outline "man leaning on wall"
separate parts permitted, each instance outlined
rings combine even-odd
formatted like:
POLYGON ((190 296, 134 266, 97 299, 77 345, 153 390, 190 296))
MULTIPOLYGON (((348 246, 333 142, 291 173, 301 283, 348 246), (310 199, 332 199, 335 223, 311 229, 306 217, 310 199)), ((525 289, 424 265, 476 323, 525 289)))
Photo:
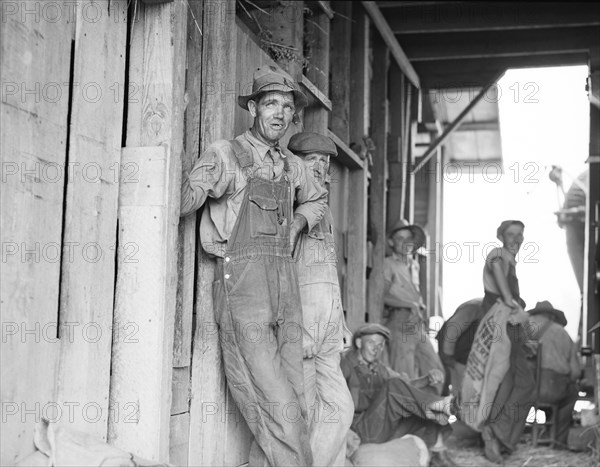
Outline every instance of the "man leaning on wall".
POLYGON ((213 289, 215 318, 219 326, 224 368, 230 391, 255 438, 250 451, 250 465, 305 466, 313 463, 306 422, 307 412, 303 385, 302 313, 297 277, 292 255, 300 234, 305 228, 311 229, 320 221, 326 209, 327 191, 313 180, 298 157, 278 145, 298 111, 307 104, 307 99, 290 75, 271 65, 255 69, 251 95, 238 96, 238 104, 254 118, 253 127, 230 142, 222 140, 212 143, 196 162, 188 177, 183 178, 181 213, 186 216, 206 203, 200 223, 201 243, 206 252, 217 258, 213 289), (302 417, 290 417, 295 406, 302 417))

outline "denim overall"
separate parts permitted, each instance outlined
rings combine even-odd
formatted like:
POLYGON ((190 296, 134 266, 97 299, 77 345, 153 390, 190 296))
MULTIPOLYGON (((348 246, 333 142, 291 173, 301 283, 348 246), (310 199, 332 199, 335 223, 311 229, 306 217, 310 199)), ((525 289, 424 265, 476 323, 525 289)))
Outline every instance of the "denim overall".
POLYGON ((302 363, 302 314, 295 266, 290 255, 289 234, 293 215, 291 185, 289 180, 287 159, 283 158, 284 172, 279 181, 270 181, 254 176, 252 152, 234 139, 232 145, 247 182, 243 200, 223 258, 218 259, 213 289, 216 318, 220 328, 220 339, 225 371, 230 391, 255 438, 250 453, 250 466, 312 466, 312 456, 307 432, 302 363))
POLYGON ((305 329, 304 346, 314 347, 317 351, 312 357, 304 359, 304 373, 306 400, 309 412, 309 433, 315 466, 344 466, 346 462, 346 437, 353 419, 354 409, 352 398, 340 367, 340 363, 345 325, 337 269, 337 262, 332 224, 332 216, 328 207, 322 219, 309 233, 302 233, 298 247, 299 254, 296 262, 305 329))

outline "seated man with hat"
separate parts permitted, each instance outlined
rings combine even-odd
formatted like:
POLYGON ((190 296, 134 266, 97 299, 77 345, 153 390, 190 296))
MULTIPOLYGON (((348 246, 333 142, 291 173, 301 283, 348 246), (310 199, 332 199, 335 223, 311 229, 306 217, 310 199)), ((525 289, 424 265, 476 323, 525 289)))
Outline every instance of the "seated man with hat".
MULTIPOLYGON (((333 217, 328 206, 321 221, 310 230, 302 233, 298 244, 296 265, 303 313, 304 332, 304 373, 306 398, 309 411, 309 433, 315 466, 344 466, 346 459, 346 437, 354 412, 354 405, 345 380, 340 368, 340 360, 344 345, 345 334, 351 335, 346 326, 343 311, 337 269, 337 261, 333 227, 333 217)), ((329 179, 329 158, 338 156, 336 146, 329 137, 311 132, 303 132, 292 135, 287 148, 301 158, 307 170, 312 173, 315 180, 326 190, 329 179)))
POLYGON ((313 228, 321 219, 327 206, 327 193, 306 170, 300 159, 279 144, 300 109, 307 105, 307 99, 290 75, 275 67, 266 65, 254 70, 252 94, 238 96, 238 105, 254 118, 252 128, 233 139, 213 142, 201 155, 188 176, 182 177, 181 216, 193 212, 205 204, 200 225, 202 248, 216 259, 213 289, 214 313, 218 325, 224 368, 229 390, 254 436, 255 441, 250 449, 250 465, 304 466, 313 464, 307 426, 307 410, 304 392, 302 340, 297 338, 302 328, 302 312, 296 272, 292 255, 301 231, 313 228), (287 414, 294 407, 301 416, 294 419, 287 414))
POLYGON ((420 389, 379 361, 386 342, 390 339, 390 330, 384 326, 376 323, 362 325, 355 333, 353 339, 353 348, 342 358, 341 367, 355 405, 355 414, 351 429, 359 435, 362 443, 384 443, 394 438, 399 438, 407 434, 413 434, 423 439, 432 452, 431 466, 451 466, 455 465, 448 455, 443 439, 452 431, 447 419, 452 415, 453 400, 452 396, 442 397, 420 389))
POLYGON ((581 376, 581 366, 576 346, 565 329, 567 320, 563 312, 554 308, 549 301, 536 302, 535 308, 528 310, 529 316, 529 334, 531 338, 541 344, 541 373, 539 385, 539 401, 559 405, 557 436, 559 446, 566 447, 575 403, 578 397, 578 391, 576 382, 581 376))
POLYGON ((441 395, 445 377, 444 367, 427 334, 427 323, 426 308, 419 289, 419 264, 413 257, 417 249, 424 245, 426 238, 423 229, 415 224, 410 224, 402 218, 388 231, 388 243, 393 253, 384 259, 384 312, 385 324, 392 330, 389 347, 389 365, 395 371, 406 374, 410 379, 421 378, 428 378, 431 380, 428 390, 441 395))

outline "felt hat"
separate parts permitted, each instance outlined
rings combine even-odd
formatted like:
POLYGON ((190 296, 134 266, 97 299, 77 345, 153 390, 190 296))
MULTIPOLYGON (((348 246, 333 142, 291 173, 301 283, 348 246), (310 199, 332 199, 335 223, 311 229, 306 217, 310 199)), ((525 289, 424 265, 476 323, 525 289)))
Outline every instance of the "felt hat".
POLYGON ((285 92, 292 92, 294 96, 294 101, 297 112, 307 105, 308 101, 306 95, 301 91, 293 78, 286 72, 272 65, 265 65, 256 69, 253 75, 252 93, 248 95, 242 95, 238 96, 238 105, 248 111, 248 101, 255 99, 260 94, 264 92, 274 91, 285 92))
POLYGON ((424 231, 419 225, 415 224, 409 224, 407 220, 403 219, 399 219, 388 231, 387 237, 389 238, 393 235, 400 230, 406 229, 410 230, 414 238, 415 245, 414 250, 416 250, 424 245, 426 241, 426 236, 424 231))
POLYGON ((520 225, 523 229, 524 227, 524 223, 518 220, 504 220, 497 229, 497 237, 500 241, 504 242, 503 235, 504 233, 510 226, 515 225, 520 225))
POLYGON ((332 139, 326 136, 317 133, 309 132, 303 132, 292 135, 288 143, 288 149, 295 153, 312 153, 317 152, 326 154, 332 156, 337 156, 337 149, 332 139))
POLYGON ((549 301, 540 301, 542 302, 537 302, 534 308, 526 311, 531 315, 543 314, 555 322, 563 326, 563 327, 567 325, 567 320, 563 312, 559 310, 555 309, 549 301))
POLYGON ((376 323, 366 323, 359 327, 354 334, 352 339, 353 345, 356 349, 356 340, 366 335, 376 334, 380 334, 387 340, 389 340, 391 336, 391 331, 386 327, 380 324, 376 323))

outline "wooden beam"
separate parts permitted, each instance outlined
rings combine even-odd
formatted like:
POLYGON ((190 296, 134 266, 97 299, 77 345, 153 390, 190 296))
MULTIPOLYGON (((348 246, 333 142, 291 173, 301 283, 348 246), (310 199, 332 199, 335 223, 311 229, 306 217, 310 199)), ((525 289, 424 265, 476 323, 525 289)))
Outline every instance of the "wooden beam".
POLYGON ((417 89, 421 87, 419 77, 390 28, 385 18, 374 1, 363 1, 362 3, 369 14, 372 20, 382 37, 386 46, 388 47, 392 55, 400 68, 417 89))
POLYGON ((557 54, 541 55, 526 57, 522 56, 508 57, 493 57, 486 59, 445 60, 433 62, 416 62, 415 67, 419 73, 424 89, 460 88, 475 86, 481 87, 487 84, 494 75, 509 68, 524 68, 553 66, 584 65, 588 63, 588 53, 574 53, 572 54, 557 54))
POLYGON ((389 77, 390 84, 389 91, 389 105, 390 131, 388 137, 388 149, 387 154, 389 165, 389 191, 387 197, 387 212, 386 216, 388 225, 393 225, 401 217, 404 198, 403 193, 405 186, 404 179, 406 166, 402 163, 405 128, 406 102, 406 93, 405 78, 398 66, 394 63, 390 64, 389 77))
MULTIPOLYGON (((586 198, 586 210, 585 259, 583 292, 584 312, 583 328, 586 335, 584 342, 590 346, 594 354, 600 354, 600 328, 596 327, 594 331, 589 334, 585 331, 600 322, 600 266, 598 250, 600 246, 600 186, 597 182, 600 177, 600 108, 590 101, 590 135, 588 164, 589 176, 588 196, 586 198)), ((591 78, 590 82, 592 93, 595 88, 600 88, 600 50, 596 50, 596 54, 592 57, 590 70, 591 78)))
POLYGON ((584 52, 600 42, 600 35, 598 26, 563 28, 558 31, 547 29, 534 29, 507 31, 487 31, 451 33, 434 33, 426 35, 415 34, 409 35, 398 35, 397 39, 402 41, 404 50, 412 63, 423 61, 439 61, 457 59, 500 57, 541 55, 584 52))
MULTIPOLYGON (((121 163, 124 100, 127 94, 123 85, 125 81, 125 57, 127 29, 127 0, 118 0, 111 3, 111 16, 104 15, 94 22, 86 20, 86 9, 80 4, 76 9, 76 33, 73 82, 78 83, 94 83, 95 89, 99 90, 98 99, 91 99, 83 92, 73 92, 69 144, 69 181, 67 188, 64 238, 63 245, 78 245, 77 250, 64 249, 61 284, 60 323, 61 329, 68 329, 69 323, 78 323, 86 332, 75 332, 61 339, 61 354, 57 384, 59 404, 78 403, 80 408, 91 402, 98 408, 99 420, 95 423, 89 423, 90 417, 82 410, 75 410, 69 421, 72 428, 82 431, 107 441, 110 378, 115 272, 115 243, 119 189, 119 166, 125 170, 121 163), (80 250, 86 254, 71 254, 80 250)), ((133 252, 136 245, 120 245, 129 252, 133 252)))
POLYGON ((329 94, 332 102, 332 110, 329 116, 329 127, 333 133, 340 137, 342 141, 349 142, 350 138, 350 79, 350 67, 352 28, 351 20, 353 3, 345 1, 334 1, 332 6, 336 14, 331 22, 330 39, 330 64, 331 86, 329 94))
POLYGON ((119 245, 133 244, 138 247, 138 262, 128 261, 125 250, 119 251, 115 306, 115 324, 133 324, 135 345, 126 339, 113 341, 111 388, 111 411, 109 415, 109 441, 142 457, 161 462, 169 460, 170 415, 172 392, 173 346, 177 280, 177 245, 183 140, 185 65, 188 8, 182 1, 155 5, 138 5, 139 16, 133 31, 130 65, 130 80, 141 85, 139 103, 128 110, 127 144, 122 153, 123 162, 139 169, 139 181, 135 183, 121 183, 119 198, 119 245), (123 416, 127 403, 134 409, 130 417, 123 416))
POLYGON ((369 194, 369 223, 373 230, 373 265, 368 282, 368 304, 369 322, 380 322, 383 309, 383 292, 384 286, 383 265, 386 249, 386 202, 387 170, 387 132, 389 111, 387 97, 389 58, 390 54, 384 39, 378 34, 374 34, 373 43, 373 59, 372 63, 373 75, 371 83, 371 122, 377 122, 371 129, 372 140, 375 146, 369 194))
MULTIPOLYGON (((474 122, 464 122, 457 128, 453 131, 459 132, 468 131, 499 131, 499 121, 476 121, 474 122)), ((429 132, 437 132, 437 127, 436 123, 424 123, 424 129, 429 132)), ((440 122, 444 129, 445 128, 450 125, 450 122, 440 122)))
POLYGON ((351 149, 334 133, 328 129, 327 134, 334 142, 339 150, 337 155, 336 160, 344 166, 354 170, 358 169, 363 170, 365 165, 363 160, 351 149))
MULTIPOLYGON (((0 151, 2 159, 2 181, 0 185, 2 262, 0 269, 3 337, 0 355, 3 376, 1 390, 3 423, 0 432, 1 446, 0 465, 12 465, 34 451, 33 436, 36 416, 26 416, 24 409, 32 410, 56 401, 55 381, 60 343, 57 338, 59 321, 59 294, 63 207, 65 185, 67 181, 68 89, 71 84, 71 44, 75 28, 74 21, 68 21, 68 15, 61 15, 56 22, 34 20, 34 14, 22 21, 25 2, 3 2, 0 65, 3 89, 0 107, 2 118, 2 136, 0 140, 0 151), (48 99, 40 90, 54 82, 60 89, 47 87, 48 99)), ((66 332, 83 331, 81 327, 61 330, 63 337, 66 332)), ((82 255, 83 244, 74 253, 82 255)))
MULTIPOLYGON (((223 367, 217 324, 215 319, 212 295, 215 261, 201 248, 197 248, 196 313, 192 358, 192 393, 190 407, 190 424, 189 465, 240 465, 247 462, 251 435, 228 390, 223 367)), ((203 21, 202 80, 201 151, 205 150, 214 140, 233 139, 237 104, 234 92, 215 92, 212 83, 230 83, 226 89, 231 89, 242 72, 246 73, 251 70, 238 70, 238 64, 242 59, 238 39, 242 40, 236 21, 236 0, 227 0, 219 2, 206 2, 203 21)), ((249 81, 241 79, 245 84, 249 81)))
POLYGON ((577 2, 545 2, 543 9, 536 2, 499 2, 495 3, 473 2, 430 2, 425 2, 419 5, 407 5, 400 8, 389 8, 385 10, 385 16, 393 32, 397 34, 421 34, 445 32, 507 30, 543 28, 553 29, 576 26, 592 26, 600 24, 600 5, 577 2))
MULTIPOLYGON (((348 293, 344 305, 347 323, 351 331, 355 331, 358 327, 364 323, 367 304, 366 296, 367 240, 367 214, 368 164, 365 160, 364 170, 354 170, 349 172, 348 177, 349 186, 348 203, 352 208, 352 214, 348 219, 347 241, 348 247, 347 272, 345 289, 353 293, 348 293)), ((349 107, 348 121, 349 127, 349 142, 363 145, 363 137, 368 134, 369 103, 369 93, 368 54, 369 49, 370 27, 369 20, 363 8, 352 8, 352 17, 350 74, 349 107)))
POLYGON ((413 173, 418 172, 427 162, 434 152, 461 123, 464 119, 471 111, 483 98, 490 87, 494 86, 504 73, 498 75, 476 95, 450 125, 446 127, 443 133, 432 143, 424 154, 418 165, 414 168, 413 173))
POLYGON ((330 48, 329 40, 330 24, 330 18, 320 9, 310 18, 305 18, 304 38, 303 39, 305 51, 310 55, 310 61, 304 75, 299 76, 300 85, 308 91, 309 97, 309 106, 304 110, 303 121, 305 130, 317 132, 322 134, 326 132, 329 118, 328 113, 331 109, 331 102, 328 97, 329 92, 330 48))
MULTIPOLYGON (((179 241, 177 303, 175 322, 174 349, 173 361, 174 367, 187 367, 191 365, 192 329, 192 320, 194 305, 196 241, 196 212, 180 220, 179 227, 179 241)), ((185 92, 187 99, 187 107, 185 111, 185 149, 182 162, 184 173, 188 173, 199 156, 200 144, 201 83, 202 69, 202 36, 201 32, 204 1, 194 1, 189 4, 187 45, 186 46, 186 83, 185 92)))

